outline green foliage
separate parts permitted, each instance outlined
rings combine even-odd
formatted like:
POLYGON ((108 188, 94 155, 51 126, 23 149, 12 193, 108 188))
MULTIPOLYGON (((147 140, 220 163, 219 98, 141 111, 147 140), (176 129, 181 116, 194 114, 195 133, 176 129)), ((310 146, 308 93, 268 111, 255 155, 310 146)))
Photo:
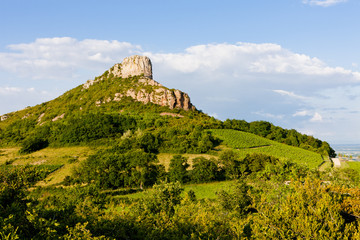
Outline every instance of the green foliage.
POLYGON ((19 151, 20 154, 28 154, 42 149, 47 147, 49 144, 48 140, 46 139, 44 139, 38 136, 29 136, 23 141, 21 149, 19 151))
POLYGON ((187 162, 187 158, 184 157, 180 155, 176 155, 170 160, 169 175, 169 180, 172 182, 177 182, 183 183, 189 180, 188 179, 187 169, 189 166, 189 164, 187 162))
POLYGON ((238 214, 243 215, 249 212, 249 208, 252 202, 249 193, 250 191, 250 187, 242 180, 238 180, 233 187, 233 189, 231 193, 227 192, 223 190, 218 193, 218 200, 220 205, 227 211, 233 211, 237 213, 238 214))
POLYGON ((159 149, 162 152, 189 153, 205 153, 212 149, 217 143, 216 139, 214 139, 211 133, 201 127, 192 125, 188 125, 187 126, 185 122, 183 125, 179 125, 167 127, 164 127, 158 131, 158 136, 162 141, 161 145, 159 149))
POLYGON ((343 199, 337 194, 332 194, 329 187, 323 186, 319 180, 308 179, 303 183, 295 182, 292 193, 287 195, 285 199, 278 204, 275 204, 267 200, 266 196, 261 196, 253 205, 259 213, 254 220, 251 226, 253 234, 252 237, 259 239, 355 239, 359 236, 359 232, 353 224, 346 223, 341 213, 342 211, 340 203, 343 199))
POLYGON ((246 165, 245 165, 240 162, 238 154, 232 150, 226 150, 221 153, 219 157, 219 161, 221 165, 225 175, 226 179, 236 179, 244 174, 246 170, 246 165))
POLYGON ((191 178, 192 182, 200 183, 205 182, 209 182, 217 180, 220 180, 220 177, 219 168, 214 158, 210 159, 209 160, 203 157, 198 157, 193 159, 193 163, 192 165, 193 169, 191 172, 191 178))
POLYGON ((73 178, 83 182, 91 183, 94 182, 98 187, 103 188, 134 187, 152 186, 160 177, 164 175, 164 166, 156 164, 158 163, 156 155, 150 152, 146 152, 147 147, 141 148, 135 138, 125 138, 117 145, 110 149, 99 151, 81 163, 80 167, 74 170, 73 178))
POLYGON ((0 170, 0 236, 4 239, 18 239, 31 233, 31 225, 26 217, 27 205, 27 200, 24 199, 27 194, 27 188, 36 182, 41 179, 39 171, 34 167, 26 166, 24 167, 1 167, 0 170))
POLYGON ((180 204, 182 198, 180 194, 184 191, 179 182, 172 182, 168 183, 163 183, 153 186, 153 191, 150 197, 143 199, 143 206, 145 213, 148 212, 152 214, 158 214, 162 212, 166 214, 173 215, 175 211, 175 206, 180 204))
POLYGON ((1 131, 0 130, 0 135, 1 143, 7 145, 21 142, 22 141, 31 134, 37 122, 32 119, 18 119, 14 121, 1 131))
MULTIPOLYGON (((336 156, 335 152, 328 143, 320 140, 308 135, 302 134, 293 129, 289 130, 276 126, 268 122, 264 121, 257 121, 248 123, 243 120, 228 119, 222 123, 225 129, 232 129, 255 134, 262 137, 292 146, 298 147, 332 157, 336 156)), ((261 146, 260 144, 257 146, 261 146)))
POLYGON ((91 240, 106 239, 105 236, 95 237, 93 237, 91 232, 86 228, 88 224, 89 223, 80 224, 82 223, 78 223, 74 226, 76 227, 67 227, 67 229, 69 233, 65 235, 63 239, 66 240, 82 240, 87 239, 91 240))
POLYGON ((244 158, 242 162, 241 162, 246 168, 245 172, 249 173, 258 172, 264 169, 267 164, 273 165, 279 161, 279 160, 274 157, 263 154, 253 153, 255 154, 248 155, 244 158))
POLYGON ((113 137, 117 134, 123 134, 127 129, 136 129, 136 122, 134 118, 117 114, 105 114, 97 113, 95 114, 84 114, 77 117, 71 117, 65 122, 63 124, 59 123, 54 130, 53 136, 54 142, 58 142, 61 144, 88 142, 97 139, 113 137))
POLYGON ((260 137, 256 135, 249 135, 249 133, 233 130, 212 130, 214 135, 222 140, 224 144, 234 148, 239 148, 240 144, 242 146, 248 144, 248 148, 242 148, 237 151, 239 155, 244 157, 248 154, 256 153, 260 153, 272 156, 281 160, 289 160, 301 164, 308 166, 310 168, 317 168, 323 161, 322 156, 314 152, 290 146, 266 139, 260 137), (259 143, 263 143, 259 147, 254 147, 256 142, 259 143), (264 145, 265 141, 267 144, 264 145), (249 144, 246 142, 251 142, 249 144))
POLYGON ((236 131, 229 129, 212 129, 211 132, 216 136, 223 140, 225 144, 237 149, 241 149, 252 148, 268 146, 273 144, 274 142, 264 138, 253 135, 255 134, 249 133, 236 131))

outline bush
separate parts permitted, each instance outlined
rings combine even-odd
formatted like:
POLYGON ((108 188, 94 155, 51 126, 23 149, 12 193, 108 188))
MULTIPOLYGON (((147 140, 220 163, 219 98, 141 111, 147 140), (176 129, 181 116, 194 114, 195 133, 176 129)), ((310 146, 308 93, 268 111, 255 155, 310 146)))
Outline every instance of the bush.
POLYGON ((47 147, 49 144, 48 140, 46 139, 44 139, 38 136, 31 136, 27 138, 26 138, 22 144, 22 146, 20 150, 19 151, 20 154, 28 154, 42 149, 47 147))
POLYGON ((193 169, 191 173, 191 177, 192 181, 197 183, 208 182, 218 180, 218 167, 216 163, 215 163, 213 158, 209 160, 203 157, 198 157, 193 160, 193 169))
POLYGON ((181 183, 183 183, 187 181, 187 169, 189 166, 189 164, 187 162, 187 158, 184 157, 180 155, 175 155, 170 161, 169 174, 169 178, 171 182, 175 182, 177 181, 181 183))

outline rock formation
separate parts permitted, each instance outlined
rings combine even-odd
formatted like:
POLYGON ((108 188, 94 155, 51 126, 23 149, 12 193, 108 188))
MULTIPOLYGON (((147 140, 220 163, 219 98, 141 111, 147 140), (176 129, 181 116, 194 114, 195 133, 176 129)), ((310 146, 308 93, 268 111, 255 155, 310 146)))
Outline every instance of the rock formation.
MULTIPOLYGON (((188 95, 180 90, 175 90, 169 89, 152 79, 152 65, 150 60, 148 57, 135 55, 124 59, 122 63, 115 64, 108 72, 108 76, 111 76, 124 79, 121 81, 131 81, 127 79, 132 76, 141 76, 138 80, 133 83, 132 87, 125 89, 121 92, 116 93, 105 101, 98 100, 95 103, 97 107, 104 103, 111 101, 119 101, 124 97, 130 97, 137 101, 142 102, 145 104, 150 102, 156 104, 169 107, 171 109, 178 108, 186 110, 194 110, 196 109, 192 104, 188 95), (149 85, 151 90, 149 92, 149 85)), ((102 80, 102 77, 95 80, 89 81, 82 86, 85 90, 97 82, 102 80)))
POLYGON ((1 116, 0 117, 0 121, 4 121, 8 119, 10 117, 6 114, 5 114, 1 116))
POLYGON ((133 76, 138 76, 143 75, 144 77, 152 79, 152 66, 151 62, 149 58, 145 56, 141 56, 135 55, 134 56, 128 57, 124 59, 122 63, 115 64, 109 71, 109 73, 115 75, 113 76, 118 77, 127 78, 133 76))

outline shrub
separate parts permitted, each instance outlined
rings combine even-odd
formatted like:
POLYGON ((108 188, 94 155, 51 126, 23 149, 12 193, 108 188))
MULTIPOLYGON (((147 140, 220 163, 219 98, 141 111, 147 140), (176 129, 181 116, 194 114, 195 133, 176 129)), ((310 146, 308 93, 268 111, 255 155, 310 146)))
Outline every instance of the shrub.
POLYGON ((187 181, 187 169, 189 166, 189 164, 187 162, 187 158, 184 157, 180 155, 175 155, 170 161, 169 174, 169 178, 171 182, 175 182, 177 181, 181 183, 183 183, 187 181))
POLYGON ((216 163, 215 163, 213 158, 209 160, 203 157, 198 157, 193 160, 193 168, 191 176, 192 181, 197 182, 195 183, 210 182, 218 179, 218 167, 216 163))
POLYGON ((42 138, 38 136, 30 136, 23 141, 21 149, 19 151, 20 154, 28 154, 42 149, 47 147, 49 143, 48 140, 42 138))

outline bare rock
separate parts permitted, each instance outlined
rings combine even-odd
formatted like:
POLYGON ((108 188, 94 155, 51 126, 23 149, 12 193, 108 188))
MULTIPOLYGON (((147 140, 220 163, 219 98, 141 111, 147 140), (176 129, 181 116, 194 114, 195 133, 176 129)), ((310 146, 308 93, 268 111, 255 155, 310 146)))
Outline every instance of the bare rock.
POLYGON ((159 114, 161 115, 159 116, 168 116, 181 118, 185 117, 183 115, 174 113, 163 112, 159 114))
POLYGON ((45 115, 45 113, 42 113, 38 118, 37 122, 39 123, 43 120, 42 119, 45 115))
POLYGON ((118 77, 127 78, 133 76, 139 76, 143 75, 144 77, 152 79, 152 66, 151 62, 149 58, 145 56, 134 55, 129 57, 125 58, 122 63, 115 64, 109 71, 109 73, 115 75, 113 76, 118 77))
POLYGON ((65 113, 64 113, 60 115, 55 117, 55 118, 52 119, 52 122, 54 122, 60 119, 63 119, 65 115, 65 113))
POLYGON ((2 121, 4 121, 8 119, 10 117, 6 114, 5 114, 1 116, 0 119, 2 121))
POLYGON ((171 90, 164 87, 160 87, 155 89, 150 93, 143 89, 136 90, 132 89, 127 90, 124 94, 120 93, 116 93, 114 97, 114 101, 120 101, 124 96, 133 98, 135 100, 146 104, 150 102, 162 106, 166 106, 171 109, 178 108, 183 109, 187 111, 196 109, 191 103, 189 96, 185 93, 178 90, 171 90))

